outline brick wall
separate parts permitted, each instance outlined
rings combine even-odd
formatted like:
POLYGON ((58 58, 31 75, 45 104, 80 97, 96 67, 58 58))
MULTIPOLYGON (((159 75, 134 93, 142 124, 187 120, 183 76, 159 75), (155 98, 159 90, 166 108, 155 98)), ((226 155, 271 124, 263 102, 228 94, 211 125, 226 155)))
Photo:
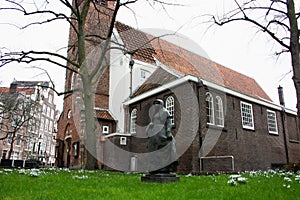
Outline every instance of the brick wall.
MULTIPOLYGON (((137 109, 137 122, 138 126, 136 135, 132 137, 131 150, 133 152, 140 153, 147 152, 147 139, 139 139, 140 136, 146 137, 145 129, 150 120, 148 115, 148 111, 155 99, 158 98, 165 100, 169 95, 175 96, 175 125, 172 129, 173 136, 176 136, 176 142, 177 150, 180 154, 178 170, 179 173, 199 173, 200 169, 200 157, 207 157, 222 156, 221 158, 207 159, 203 159, 202 171, 230 171, 232 167, 232 160, 229 156, 233 156, 235 171, 254 170, 263 170, 270 169, 272 164, 281 163, 286 163, 286 156, 281 111, 276 110, 242 99, 202 86, 191 84, 191 87, 198 93, 192 94, 189 90, 190 85, 186 84, 175 89, 169 90, 153 96, 131 105, 129 111, 135 108, 137 109), (206 121, 205 94, 210 91, 214 98, 217 96, 222 97, 225 121, 224 127, 220 127, 213 125, 208 125, 206 121), (240 103, 242 101, 252 104, 254 119, 254 130, 245 129, 242 126, 241 112, 240 103), (269 133, 267 119, 267 109, 275 111, 277 117, 278 135, 269 133), (200 102, 195 105, 194 97, 200 102), (193 114, 200 118, 198 122, 193 115, 193 114), (190 144, 188 148, 185 148, 185 144, 190 144), (198 127, 196 131, 192 128, 198 127), (196 108, 200 112, 195 112, 196 108), (197 127, 194 123, 198 123, 197 127)), ((290 138, 299 138, 296 122, 296 116, 292 115, 287 115, 287 142, 290 160, 295 160, 299 159, 300 148, 299 142, 295 141, 289 142, 290 138)))

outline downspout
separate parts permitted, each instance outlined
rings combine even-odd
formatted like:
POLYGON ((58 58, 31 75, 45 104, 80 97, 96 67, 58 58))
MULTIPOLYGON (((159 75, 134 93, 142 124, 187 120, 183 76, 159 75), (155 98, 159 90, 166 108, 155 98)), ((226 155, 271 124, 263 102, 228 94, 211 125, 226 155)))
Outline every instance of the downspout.
POLYGON ((131 60, 129 61, 130 75, 130 83, 129 88, 130 92, 129 97, 131 97, 132 93, 132 85, 133 73, 132 75, 133 69, 134 61, 131 57, 131 60))
POLYGON ((279 85, 278 90, 279 100, 280 104, 282 107, 281 115, 283 131, 284 143, 285 152, 286 156, 286 162, 288 165, 289 161, 289 156, 287 140, 286 129, 286 121, 285 104, 283 92, 283 88, 280 86, 279 85))
POLYGON ((200 90, 203 85, 203 83, 201 79, 199 78, 198 77, 198 81, 196 89, 196 94, 198 102, 199 110, 199 123, 198 127, 199 143, 199 171, 201 174, 202 170, 202 163, 201 159, 202 155, 202 146, 203 142, 202 139, 201 122, 201 103, 200 94, 200 90))

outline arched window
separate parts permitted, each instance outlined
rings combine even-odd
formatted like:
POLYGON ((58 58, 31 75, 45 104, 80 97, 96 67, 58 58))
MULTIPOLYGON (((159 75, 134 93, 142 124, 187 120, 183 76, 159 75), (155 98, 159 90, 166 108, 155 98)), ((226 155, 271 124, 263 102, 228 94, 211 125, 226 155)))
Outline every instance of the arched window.
POLYGON ((74 72, 72 72, 71 79, 71 89, 73 90, 75 87, 75 80, 76 76, 74 72))
POLYGON ((171 124, 173 125, 175 124, 174 115, 174 98, 173 96, 169 96, 166 100, 166 108, 169 112, 171 116, 171 124))
POLYGON ((223 107, 222 98, 219 96, 217 96, 216 99, 216 125, 220 126, 224 126, 224 118, 223 107))
POLYGON ((130 133, 136 133, 136 127, 137 113, 137 109, 133 109, 131 113, 130 120, 131 118, 130 123, 130 133))
POLYGON ((213 99, 212 95, 208 92, 207 94, 206 92, 206 105, 207 119, 207 123, 210 124, 214 124, 214 114, 213 99))

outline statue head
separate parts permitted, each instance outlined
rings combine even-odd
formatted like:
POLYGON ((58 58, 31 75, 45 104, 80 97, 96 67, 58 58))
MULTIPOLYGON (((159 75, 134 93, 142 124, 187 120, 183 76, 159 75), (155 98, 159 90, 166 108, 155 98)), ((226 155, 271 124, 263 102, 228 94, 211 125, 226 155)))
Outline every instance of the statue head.
POLYGON ((159 99, 155 99, 157 100, 154 100, 153 104, 157 104, 163 106, 164 104, 163 100, 159 99))

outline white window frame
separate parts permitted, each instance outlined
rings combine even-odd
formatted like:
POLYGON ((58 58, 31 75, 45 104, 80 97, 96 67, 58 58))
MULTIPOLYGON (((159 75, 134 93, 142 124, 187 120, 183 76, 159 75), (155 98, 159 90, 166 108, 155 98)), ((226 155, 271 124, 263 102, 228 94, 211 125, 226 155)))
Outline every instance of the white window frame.
POLYGON ((130 120, 130 133, 136 133, 136 126, 137 114, 137 110, 136 108, 131 111, 130 120))
POLYGON ((103 126, 102 129, 102 133, 104 134, 108 134, 109 132, 109 126, 103 126))
POLYGON ((214 110, 213 95, 211 93, 207 92, 205 96, 206 108, 206 118, 207 124, 215 125, 214 124, 214 110))
POLYGON ((278 131, 277 120, 276 113, 275 111, 269 110, 267 108, 267 116, 268 130, 270 134, 274 134, 278 135, 278 131), (272 117, 274 116, 274 119, 273 119, 268 118, 272 116, 268 114, 272 114, 270 113, 274 114, 272 117), (276 130, 277 131, 273 131, 269 129, 271 128, 275 128, 276 130), (271 124, 272 123, 274 124, 271 126, 275 125, 275 127, 272 127, 270 126, 271 124), (275 120, 272 122, 271 121, 271 120, 275 120))
POLYGON ((174 97, 173 96, 169 96, 166 100, 165 105, 167 110, 168 110, 171 117, 170 120, 171 118, 171 125, 175 126, 173 125, 175 125, 175 121, 174 117, 175 109, 174 97))
POLYGON ((120 145, 127 145, 127 137, 120 137, 120 145))
POLYGON ((51 103, 53 103, 53 96, 49 94, 48 102, 51 103))
POLYGON ((240 104, 241 111, 242 127, 246 129, 255 130, 254 125, 253 109, 252 104, 241 101, 240 104), (246 111, 250 111, 250 113, 248 112, 246 111), (248 109, 249 108, 251 109, 248 109))
POLYGON ((216 99, 216 125, 219 126, 224 127, 224 117, 223 102, 221 97, 219 96, 217 96, 216 99))

